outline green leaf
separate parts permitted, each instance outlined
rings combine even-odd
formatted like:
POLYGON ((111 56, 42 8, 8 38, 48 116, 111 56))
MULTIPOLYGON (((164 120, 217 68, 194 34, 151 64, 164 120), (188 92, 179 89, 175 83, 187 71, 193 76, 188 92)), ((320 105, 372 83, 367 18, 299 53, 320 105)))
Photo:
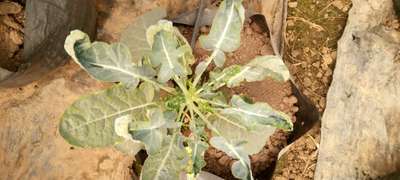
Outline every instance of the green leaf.
POLYGON ((135 87, 138 85, 140 78, 147 77, 152 77, 155 73, 153 69, 144 66, 140 67, 132 63, 132 58, 128 48, 124 45, 120 43, 111 44, 111 45, 101 42, 97 42, 91 43, 89 37, 84 33, 78 30, 75 30, 66 38, 65 48, 69 55, 84 69, 93 77, 99 80, 109 82, 120 82, 135 87))
POLYGON ((143 180, 174 180, 179 179, 180 174, 184 169, 186 164, 187 158, 188 160, 187 154, 183 148, 183 146, 179 136, 175 134, 171 137, 167 137, 164 142, 160 150, 156 153, 149 156, 146 160, 142 169, 141 178, 143 180))
POLYGON ((231 157, 237 160, 238 161, 234 162, 231 168, 232 172, 233 175, 237 178, 245 180, 253 180, 253 178, 251 170, 251 162, 249 157, 247 153, 243 150, 242 146, 242 142, 230 142, 223 137, 218 136, 216 137, 212 137, 210 141, 211 145, 216 148, 224 152, 231 157))
POLYGON ((242 4, 242 0, 224 0, 221 4, 218 10, 216 15, 213 20, 212 26, 209 34, 200 36, 199 40, 201 45, 204 49, 216 51, 216 54, 214 60, 215 64, 219 67, 222 67, 225 61, 225 56, 224 52, 232 52, 239 48, 240 44, 240 36, 243 25, 245 19, 244 12, 244 8, 242 4))
POLYGON ((243 144, 243 149, 246 153, 251 154, 255 154, 261 151, 269 137, 275 132, 276 128, 271 126, 267 126, 259 124, 246 124, 238 118, 232 116, 228 116, 220 114, 218 116, 214 115, 211 119, 214 119, 213 125, 220 133, 220 135, 230 140, 237 140, 247 142, 243 144))
POLYGON ((144 94, 147 102, 153 102, 159 95, 158 91, 157 93, 153 85, 149 83, 145 82, 144 82, 140 84, 139 88, 144 94))
POLYGON ((194 175, 198 175, 204 166, 205 168, 206 162, 204 159, 204 154, 205 152, 208 148, 208 144, 200 140, 191 140, 193 141, 189 141, 190 152, 192 169, 194 175))
POLYGON ((126 129, 128 120, 135 121, 138 119, 142 119, 142 115, 145 114, 147 108, 155 106, 155 103, 150 102, 146 102, 144 95, 139 89, 129 89, 121 85, 115 85, 109 89, 102 91, 83 97, 72 104, 64 113, 61 120, 59 128, 60 133, 70 144, 82 147, 101 147, 110 146, 123 141, 128 138, 126 129))
POLYGON ((203 48, 210 50, 220 50, 224 52, 232 52, 237 49, 240 45, 240 35, 243 25, 245 19, 244 14, 244 9, 242 5, 242 0, 224 0, 221 4, 213 21, 211 29, 209 35, 204 35, 199 38, 201 44, 203 48))
POLYGON ((277 56, 259 56, 254 59, 249 63, 244 66, 234 65, 226 68, 221 71, 215 71, 210 73, 211 80, 208 85, 211 85, 213 90, 215 90, 225 85, 232 87, 239 86, 241 82, 245 81, 250 82, 261 81, 268 77, 278 81, 287 81, 290 77, 289 71, 281 59, 277 56))
POLYGON ((153 49, 151 57, 152 64, 155 66, 160 66, 160 70, 158 74, 158 81, 162 82, 166 82, 175 76, 180 76, 182 77, 187 75, 185 70, 186 68, 180 63, 179 59, 183 56, 184 52, 177 48, 178 44, 177 38, 173 33, 165 31, 160 31, 155 35, 154 40, 153 49))
POLYGON ((238 119, 242 122, 248 126, 254 127, 258 125, 268 125, 272 126, 289 131, 293 130, 293 125, 290 119, 290 117, 283 113, 275 110, 266 103, 262 103, 258 102, 253 104, 250 104, 244 101, 240 96, 234 95, 231 100, 231 107, 222 109, 220 113, 227 116, 234 117, 238 119))
POLYGON ((132 54, 133 61, 137 63, 145 56, 149 56, 151 52, 151 47, 148 43, 146 37, 147 29, 152 25, 157 23, 161 19, 165 18, 167 15, 165 8, 158 7, 136 18, 134 22, 128 26, 126 30, 122 33, 121 38, 121 42, 128 46, 132 54))
POLYGON ((209 85, 213 87, 211 88, 214 90, 216 90, 225 85, 234 77, 238 75, 242 71, 243 67, 239 65, 232 65, 222 70, 222 71, 218 69, 210 72, 210 82, 205 86, 209 85))
POLYGON ((215 114, 211 118, 214 120, 213 125, 219 131, 222 136, 229 140, 239 140, 247 143, 242 145, 247 154, 256 154, 261 150, 270 136, 275 132, 276 128, 280 128, 286 130, 293 130, 293 125, 288 116, 281 112, 274 110, 266 103, 260 103, 250 104, 244 101, 240 96, 234 95, 231 100, 231 107, 226 108, 213 113, 215 114))
POLYGON ((190 65, 194 63, 194 58, 192 54, 192 51, 188 43, 185 39, 180 33, 179 30, 174 27, 171 21, 162 20, 157 23, 158 24, 150 26, 147 32, 147 37, 148 41, 152 48, 152 52, 150 56, 151 64, 155 67, 160 66, 160 70, 158 76, 158 80, 161 82, 165 82, 169 80, 175 76, 179 76, 184 78, 188 75, 192 73, 191 70, 190 65))
POLYGON ((226 56, 225 58, 225 53, 219 50, 215 50, 217 51, 217 53, 214 59, 214 62, 217 67, 223 67, 223 66, 225 62, 226 56))
POLYGON ((188 146, 187 148, 191 157, 190 166, 191 164, 191 169, 190 173, 193 173, 195 176, 200 173, 201 169, 206 166, 207 163, 204 159, 204 153, 208 148, 208 144, 203 141, 208 141, 203 138, 207 137, 207 133, 205 131, 205 126, 200 119, 195 119, 191 121, 190 122, 190 130, 191 130, 193 134, 188 139, 188 146))
POLYGON ((144 149, 144 146, 142 142, 134 140, 128 139, 120 143, 114 145, 115 148, 121 152, 133 157, 141 150, 144 149))
POLYGON ((133 122, 129 128, 133 139, 138 140, 144 143, 145 145, 146 150, 148 154, 153 154, 157 152, 161 147, 163 140, 163 139, 166 134, 166 128, 163 128, 166 123, 163 112, 159 108, 155 108, 153 109, 149 109, 146 115, 147 120, 133 122))

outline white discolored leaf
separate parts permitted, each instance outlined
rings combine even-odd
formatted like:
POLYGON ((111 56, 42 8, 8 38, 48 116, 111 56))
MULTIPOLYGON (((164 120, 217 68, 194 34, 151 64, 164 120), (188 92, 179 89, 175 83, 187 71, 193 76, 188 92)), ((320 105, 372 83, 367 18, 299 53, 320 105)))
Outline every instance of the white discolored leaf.
POLYGON ((151 44, 152 52, 150 56, 151 64, 155 67, 159 67, 158 80, 163 83, 171 79, 172 77, 177 76, 184 78, 192 73, 191 70, 190 65, 194 63, 194 58, 192 54, 192 50, 185 38, 181 35, 178 29, 173 26, 172 22, 164 20, 160 20, 157 24, 150 26, 147 32, 148 43, 151 44))
POLYGON ((254 58, 250 63, 243 66, 235 65, 226 68, 221 71, 215 71, 210 73, 211 80, 209 84, 215 90, 225 85, 229 87, 234 87, 239 86, 241 82, 245 81, 250 82, 261 81, 268 77, 278 81, 287 81, 290 77, 289 71, 281 59, 277 56, 262 56, 254 58))
POLYGON ((164 136, 166 135, 166 129, 162 127, 165 125, 166 121, 164 118, 163 112, 159 109, 157 108, 153 108, 155 109, 149 109, 145 116, 146 120, 133 122, 129 129, 133 139, 138 140, 144 143, 145 145, 146 150, 148 154, 153 154, 155 153, 161 148, 164 136))
POLYGON ((244 180, 252 180, 254 179, 251 172, 251 164, 250 159, 248 154, 244 152, 242 146, 243 142, 233 141, 229 141, 223 137, 217 136, 211 138, 210 142, 212 146, 224 152, 231 157, 236 160, 238 161, 231 166, 232 173, 235 177, 244 180))
POLYGON ((259 102, 252 104, 245 102, 240 96, 234 95, 231 100, 231 107, 225 108, 220 111, 221 114, 238 119, 242 124, 246 124, 246 126, 255 127, 259 125, 267 125, 282 129, 289 131, 293 130, 293 125, 291 121, 289 116, 281 112, 275 110, 266 103, 259 102))
POLYGON ((217 51, 217 53, 214 59, 215 65, 218 67, 223 67, 223 66, 225 62, 226 56, 225 58, 225 53, 219 50, 215 50, 217 51))
POLYGON ((219 115, 223 117, 215 117, 216 119, 212 125, 221 132, 221 136, 225 137, 227 139, 232 139, 239 140, 247 143, 243 143, 243 149, 246 153, 251 154, 255 154, 261 151, 269 137, 275 132, 276 128, 271 126, 267 126, 259 124, 260 125, 252 125, 252 126, 245 124, 236 118, 235 117, 227 116, 221 114, 219 115))
POLYGON ((178 42, 177 38, 173 33, 166 31, 162 30, 155 35, 154 39, 154 43, 152 48, 151 61, 154 66, 161 66, 158 75, 158 81, 165 82, 169 80, 175 76, 186 76, 186 67, 178 61, 185 53, 178 48, 178 42))
POLYGON ((199 38, 201 44, 203 48, 210 50, 216 50, 214 49, 220 50, 224 52, 231 52, 237 49, 240 45, 240 35, 243 25, 245 18, 244 13, 244 9, 242 5, 242 0, 224 0, 221 4, 215 17, 214 18, 212 26, 209 35, 204 35, 199 38))
POLYGON ((161 31, 165 31, 170 33, 174 33, 175 27, 174 29, 173 24, 171 21, 165 20, 161 20, 156 24, 152 25, 147 29, 146 34, 147 41, 149 46, 152 47, 154 43, 154 39, 157 33, 158 33, 161 31))
POLYGON ((117 144, 113 145, 115 146, 113 147, 121 152, 133 157, 134 156, 141 150, 144 149, 144 144, 142 142, 138 141, 131 139, 133 140, 126 140, 117 144))
POLYGON ((139 89, 129 89, 121 85, 115 85, 109 89, 86 96, 73 103, 64 113, 61 120, 59 129, 60 133, 70 144, 82 147, 101 147, 110 146, 124 141, 127 137, 125 127, 129 116, 131 121, 135 121, 141 118, 142 114, 146 112, 146 109, 156 105, 151 102, 146 102, 144 95, 139 89), (119 119, 117 123, 115 121, 119 119))
POLYGON ((186 153, 181 143, 177 134, 175 134, 171 137, 167 137, 164 142, 161 148, 158 152, 148 156, 143 166, 140 179, 145 180, 175 180, 179 179, 181 173, 184 169, 188 158, 186 153))
POLYGON ((155 73, 153 69, 144 66, 140 67, 132 63, 132 58, 128 48, 124 44, 118 43, 109 45, 108 43, 98 42, 91 43, 89 37, 84 33, 78 30, 74 30, 67 38, 65 44, 65 48, 69 55, 84 69, 93 77, 99 80, 109 82, 120 82, 133 87, 137 86, 141 78, 154 76, 155 73))
POLYGON ((286 130, 292 130, 293 126, 288 116, 281 112, 274 110, 266 103, 260 103, 250 104, 244 101, 240 96, 234 95, 231 100, 231 107, 229 107, 219 110, 219 112, 214 112, 214 115, 210 118, 214 120, 213 125, 216 129, 220 131, 220 135, 229 140, 235 140, 247 142, 243 144, 243 150, 249 154, 257 154, 263 147, 267 139, 275 132, 276 128, 280 128, 286 130))
POLYGON ((207 50, 214 50, 216 54, 214 58, 214 62, 218 67, 222 67, 225 61, 225 52, 232 52, 239 48, 240 44, 240 36, 243 25, 245 18, 244 12, 244 8, 242 4, 242 0, 223 0, 219 8, 215 17, 214 17, 211 29, 208 35, 204 35, 200 36, 199 41, 202 47, 207 50))
POLYGON ((196 66, 195 70, 195 74, 196 76, 200 75, 200 73, 205 71, 207 67, 207 64, 203 61, 201 62, 196 66))
POLYGON ((136 18, 132 24, 128 26, 126 30, 122 33, 121 38, 121 42, 128 46, 132 54, 133 61, 137 63, 145 56, 149 56, 151 52, 151 47, 148 43, 146 37, 146 33, 148 28, 152 25, 157 23, 161 19, 165 18, 167 15, 165 8, 158 7, 136 18))
POLYGON ((140 89, 144 94, 147 102, 152 102, 158 95, 158 91, 157 93, 153 85, 149 83, 145 82, 144 82, 142 83, 141 83, 139 87, 140 89))

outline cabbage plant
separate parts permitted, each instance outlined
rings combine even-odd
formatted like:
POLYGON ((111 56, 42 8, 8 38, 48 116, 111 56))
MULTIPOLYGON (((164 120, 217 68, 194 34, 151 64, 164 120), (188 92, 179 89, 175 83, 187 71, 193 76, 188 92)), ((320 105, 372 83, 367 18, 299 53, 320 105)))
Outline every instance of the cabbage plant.
POLYGON ((65 41, 65 49, 72 59, 94 78, 101 81, 117 83, 108 89, 85 96, 73 103, 63 114, 59 128, 60 134, 70 144, 81 147, 94 148, 112 146, 133 156, 141 149, 145 149, 148 156, 142 168, 141 179, 167 179, 176 180, 184 173, 190 179, 194 179, 206 164, 203 155, 210 145, 224 152, 235 160, 231 167, 232 174, 239 179, 253 179, 249 155, 259 152, 265 144, 265 140, 274 132, 276 128, 291 131, 293 127, 290 117, 272 108, 265 102, 252 102, 240 95, 227 96, 219 90, 223 87, 230 88, 240 86, 242 82, 253 82, 271 78, 281 82, 289 79, 289 72, 279 56, 259 56, 244 65, 234 65, 224 68, 225 53, 234 52, 240 45, 240 36, 245 18, 244 11, 241 0, 225 0, 221 4, 214 19, 209 34, 199 37, 200 45, 211 53, 207 58, 200 61, 192 72, 191 68, 195 62, 191 47, 171 21, 161 20, 166 15, 165 11, 159 8, 140 17, 123 33, 120 43, 91 42, 86 34, 78 30, 72 31, 65 41), (211 64, 215 64, 215 68, 208 70, 211 64))

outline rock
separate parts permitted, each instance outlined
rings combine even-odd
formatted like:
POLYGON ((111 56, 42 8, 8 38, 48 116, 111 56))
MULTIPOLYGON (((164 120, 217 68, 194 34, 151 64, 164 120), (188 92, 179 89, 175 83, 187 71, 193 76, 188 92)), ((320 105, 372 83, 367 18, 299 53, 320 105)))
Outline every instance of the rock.
POLYGON ((245 28, 245 34, 248 35, 249 35, 253 34, 253 32, 251 28, 250 27, 246 27, 248 28, 245 28))
POLYGON ((129 167, 133 161, 132 157, 126 156, 113 149, 94 149, 72 148, 60 135, 58 131, 58 125, 61 116, 64 111, 71 103, 82 95, 93 91, 102 88, 102 85, 93 80, 76 65, 67 65, 58 70, 51 75, 38 82, 33 83, 18 89, 0 89, 0 130, 0 179, 101 179, 105 180, 112 179, 130 179, 129 171, 129 167))
POLYGON ((289 2, 288 5, 290 8, 296 8, 298 4, 298 2, 289 2))
POLYGON ((15 14, 17 14, 21 12, 22 10, 22 6, 20 4, 13 2, 9 2, 5 1, 7 2, 0 2, 0 15, 15 14))
POLYGON ((395 60, 400 50, 400 32, 383 27, 384 22, 391 19, 393 7, 392 0, 369 0, 367 4, 362 0, 353 0, 353 6, 350 12, 344 33, 338 44, 336 65, 332 83, 327 96, 326 108, 322 118, 321 137, 318 159, 314 180, 355 179, 377 179, 391 173, 399 170, 400 158, 400 102, 400 62, 395 60))
POLYGON ((200 32, 204 34, 205 34, 209 33, 209 29, 210 30, 207 26, 203 26, 200 28, 200 32))
POLYGON ((19 33, 16 31, 11 31, 10 34, 10 38, 14 44, 20 45, 23 44, 23 36, 19 33))
POLYGON ((16 22, 9 16, 0 16, 0 23, 2 23, 7 26, 14 29, 19 31, 23 31, 23 29, 22 25, 21 25, 16 22))
POLYGON ((264 32, 262 28, 261 29, 260 25, 255 22, 252 22, 254 23, 250 23, 252 24, 250 25, 253 31, 257 33, 263 33, 264 32))
POLYGON ((304 86, 306 87, 310 87, 312 84, 312 82, 310 78, 307 77, 303 79, 304 86))

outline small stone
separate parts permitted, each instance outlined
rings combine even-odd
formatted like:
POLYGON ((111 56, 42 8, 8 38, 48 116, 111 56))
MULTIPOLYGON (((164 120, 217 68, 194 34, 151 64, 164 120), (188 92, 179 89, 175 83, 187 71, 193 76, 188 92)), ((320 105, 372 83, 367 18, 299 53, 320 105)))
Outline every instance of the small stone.
POLYGON ((289 101, 289 97, 284 97, 282 101, 285 103, 289 103, 290 99, 289 101))
POLYGON ((320 62, 318 61, 316 62, 315 62, 311 65, 317 68, 321 67, 320 66, 320 62))
POLYGON ((22 10, 22 6, 17 3, 13 2, 0 2, 0 15, 15 14, 17 14, 21 12, 22 10))
POLYGON ((221 165, 224 165, 228 163, 229 161, 229 157, 225 156, 221 157, 218 161, 221 165))
POLYGON ((321 106, 322 108, 325 107, 326 100, 324 99, 326 98, 321 98, 319 101, 320 108, 321 106))
POLYGON ((207 26, 203 26, 200 28, 200 32, 205 34, 208 33, 209 33, 209 28, 207 26))
POLYGON ((248 27, 249 28, 245 28, 245 33, 246 35, 250 35, 254 33, 253 32, 252 29, 248 27))
POLYGON ((332 59, 336 59, 337 55, 337 51, 334 51, 330 53, 330 55, 332 59))
POLYGON ((345 6, 345 4, 340 0, 334 0, 336 1, 332 2, 333 3, 331 4, 340 10, 344 10, 345 6))
POLYGON ((20 45, 23 44, 23 36, 21 35, 16 31, 11 31, 10 34, 10 38, 14 44, 20 45))
POLYGON ((324 84, 328 84, 329 82, 329 78, 326 76, 325 75, 322 79, 322 81, 324 84))
POLYGON ((110 159, 106 159, 102 161, 101 161, 99 165, 99 169, 102 170, 112 170, 114 167, 113 163, 115 163, 110 159))
POLYGON ((299 108, 296 106, 295 106, 290 110, 294 113, 298 112, 299 108))
POLYGON ((294 26, 295 24, 293 20, 287 20, 287 26, 294 26))
POLYGON ((296 97, 294 96, 290 96, 288 99, 288 103, 293 104, 297 103, 298 101, 296 97))
POLYGON ((318 72, 316 76, 318 78, 322 78, 323 75, 322 72, 318 72))
POLYGON ((260 51, 261 56, 262 55, 266 55, 271 54, 271 51, 265 48, 262 48, 260 51))
POLYGON ((310 87, 312 84, 312 82, 310 78, 307 77, 303 79, 304 86, 306 87, 310 87))
POLYGON ((23 27, 21 25, 17 23, 13 20, 12 19, 11 17, 7 16, 0 16, 0 23, 2 23, 9 27, 22 32, 23 31, 23 27))
POLYGON ((330 77, 333 73, 331 69, 329 68, 325 73, 324 75, 328 77, 330 77))
POLYGON ((290 8, 296 8, 298 4, 297 2, 289 2, 288 5, 290 8))
POLYGON ((254 32, 259 33, 263 33, 264 32, 262 28, 255 22, 252 22, 254 23, 250 23, 252 24, 250 25, 254 32))
POLYGON ((298 57, 301 53, 301 51, 297 49, 295 51, 294 49, 291 53, 292 56, 294 57, 298 57))

